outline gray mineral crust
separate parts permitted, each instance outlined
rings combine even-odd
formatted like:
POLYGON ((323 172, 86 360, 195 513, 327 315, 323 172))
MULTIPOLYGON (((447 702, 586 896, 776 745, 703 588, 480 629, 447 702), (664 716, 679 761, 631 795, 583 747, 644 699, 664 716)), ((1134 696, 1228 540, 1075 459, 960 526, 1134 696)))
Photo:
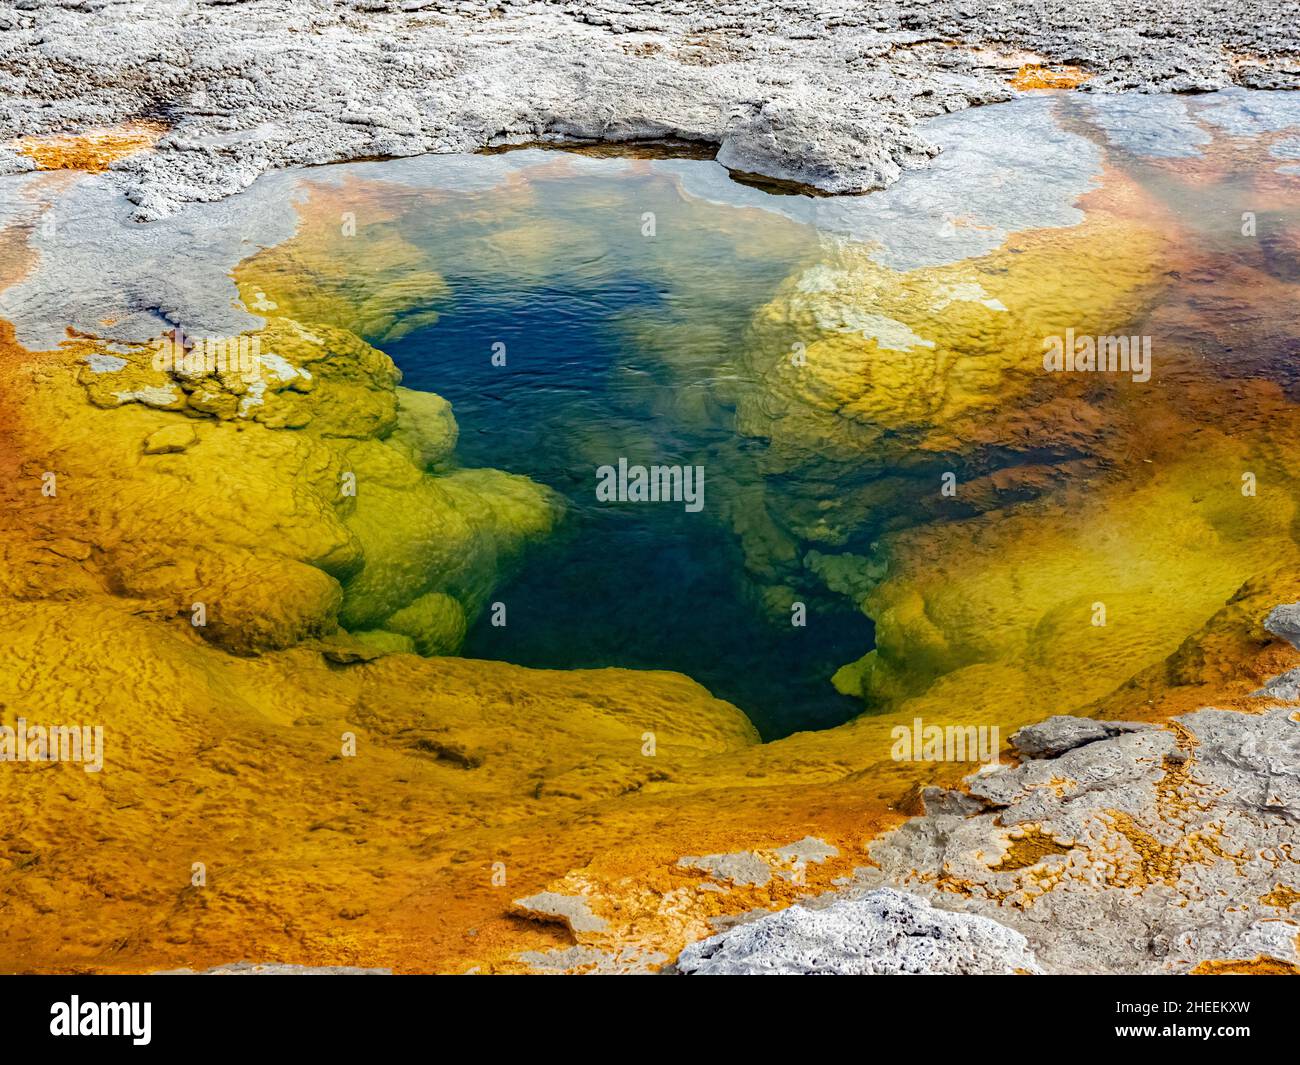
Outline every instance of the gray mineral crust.
MULTIPOLYGON (((1023 934, 1044 971, 1063 973, 1187 973, 1205 962, 1250 962, 1261 958, 1299 966, 1300 911, 1300 721, 1294 705, 1253 714, 1206 708, 1176 718, 1169 726, 1121 731, 967 780, 968 802, 926 800, 926 814, 877 839, 869 849, 876 867, 859 869, 853 885, 836 894, 850 898, 884 884, 915 892, 943 907, 992 918, 1023 934)), ((1275 680, 1257 694, 1269 700, 1294 696, 1294 684, 1275 680)), ((1069 731, 1077 738, 1116 723, 1080 722, 1069 731)), ((1058 718, 1043 733, 1068 735, 1058 718)))
MULTIPOLYGON (((726 167, 842 194, 882 188, 931 161, 939 147, 916 127, 924 119, 1014 97, 1011 78, 1022 65, 1076 66, 1090 75, 1085 92, 1189 93, 1228 88, 1287 89, 1300 85, 1300 22, 1285 0, 1014 0, 994 6, 951 0, 856 5, 793 0, 760 3, 701 0, 581 0, 563 5, 533 0, 193 0, 24 0, 0 11, 0 175, 31 169, 33 161, 13 148, 13 139, 156 119, 166 127, 157 149, 118 162, 110 172, 142 221, 170 215, 184 202, 221 200, 269 170, 353 159, 474 151, 487 145, 545 140, 678 138, 714 146, 726 167)), ((1180 129, 1181 110, 1172 104, 1162 119, 1153 112, 1144 135, 1161 144, 1180 129)))

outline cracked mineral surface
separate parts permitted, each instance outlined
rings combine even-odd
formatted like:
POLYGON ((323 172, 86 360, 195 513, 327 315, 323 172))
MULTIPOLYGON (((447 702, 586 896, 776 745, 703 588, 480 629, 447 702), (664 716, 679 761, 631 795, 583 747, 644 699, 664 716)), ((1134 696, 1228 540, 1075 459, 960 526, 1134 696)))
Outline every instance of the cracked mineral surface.
POLYGON ((174 4, 165 0, 22 1, 0 14, 0 148, 0 173, 92 161, 125 190, 138 219, 162 218, 183 202, 220 200, 273 168, 368 157, 468 151, 510 141, 678 138, 716 146, 720 162, 734 170, 842 194, 881 188, 932 159, 938 146, 915 127, 920 119, 1009 98, 1027 88, 1075 85, 1086 92, 1200 92, 1227 87, 1292 88, 1300 77, 1300 27, 1283 1, 1211 3, 1206 0, 1017 0, 994 9, 955 0, 858 5, 787 0, 764 4, 601 0, 579 3, 372 0, 174 4))

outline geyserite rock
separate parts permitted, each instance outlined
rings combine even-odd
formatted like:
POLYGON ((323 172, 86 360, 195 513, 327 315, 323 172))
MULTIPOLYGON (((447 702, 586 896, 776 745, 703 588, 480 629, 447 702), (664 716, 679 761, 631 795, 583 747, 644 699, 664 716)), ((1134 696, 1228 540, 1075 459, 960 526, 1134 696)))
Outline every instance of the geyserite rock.
POLYGON ((883 887, 860 898, 798 904, 691 945, 679 957, 676 968, 689 975, 776 975, 995 974, 1036 973, 1040 970, 1023 936, 989 918, 942 911, 915 895, 883 887))
MULTIPOLYGON (((1144 14, 1117 0, 1020 0, 993 13, 955 1, 827 11, 807 0, 718 11, 699 0, 666 10, 648 0, 633 5, 597 0, 561 7, 536 2, 475 9, 452 3, 401 5, 358 0, 324 10, 273 0, 182 9, 158 0, 123 16, 120 2, 89 9, 47 4, 12 14, 0 46, 0 69, 29 92, 0 105, 0 139, 77 129, 89 116, 106 125, 158 109, 172 120, 155 151, 119 160, 113 173, 144 220, 166 216, 181 202, 216 200, 246 187, 266 169, 355 158, 473 150, 493 142, 575 137, 620 140, 673 136, 720 145, 728 164, 842 193, 881 187, 931 158, 935 147, 914 128, 919 119, 1011 97, 1010 82, 1028 49, 1050 64, 1083 64, 1096 90, 1204 91, 1238 82, 1263 87, 1295 86, 1295 43, 1281 0, 1252 5, 1191 0, 1162 10, 1159 40, 1148 33, 1144 14), (285 47, 256 47, 268 39, 285 47)), ((0 149, 0 174, 31 167, 30 153, 0 149)))

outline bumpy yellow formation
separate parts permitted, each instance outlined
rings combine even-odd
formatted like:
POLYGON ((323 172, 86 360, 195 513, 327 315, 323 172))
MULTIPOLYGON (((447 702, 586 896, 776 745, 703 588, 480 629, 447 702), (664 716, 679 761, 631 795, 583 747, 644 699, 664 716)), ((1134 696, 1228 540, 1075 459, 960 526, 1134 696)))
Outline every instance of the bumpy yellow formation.
POLYGON ((547 535, 563 510, 555 495, 528 480, 496 471, 449 469, 457 432, 449 405, 438 397, 401 389, 391 359, 344 329, 274 317, 260 333, 221 344, 168 337, 151 346, 82 341, 64 346, 63 357, 82 362, 75 375, 95 409, 85 412, 83 398, 63 389, 54 372, 35 407, 69 438, 47 437, 47 460, 66 489, 47 506, 77 508, 88 496, 109 501, 84 517, 80 534, 95 544, 120 593, 152 600, 189 620, 202 603, 200 634, 240 654, 292 646, 306 638, 333 635, 340 625, 372 645, 427 654, 454 653, 502 570, 527 542, 547 535))

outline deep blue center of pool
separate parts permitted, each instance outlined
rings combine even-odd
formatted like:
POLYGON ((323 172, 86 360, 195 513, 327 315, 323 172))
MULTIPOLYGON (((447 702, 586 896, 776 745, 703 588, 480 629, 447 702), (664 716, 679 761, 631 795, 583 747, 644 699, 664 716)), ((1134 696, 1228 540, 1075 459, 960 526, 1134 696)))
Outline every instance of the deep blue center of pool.
MULTIPOLYGON (((748 580, 735 534, 716 515, 721 479, 738 473, 721 467, 740 444, 725 405, 707 419, 675 419, 664 413, 683 401, 707 403, 713 383, 706 371, 690 379, 668 374, 656 353, 630 341, 627 323, 669 323, 684 313, 666 287, 644 277, 601 269, 593 285, 588 270, 502 291, 499 279, 448 276, 451 295, 435 324, 383 345, 403 372, 405 387, 436 392, 451 401, 460 429, 458 464, 522 473, 563 493, 570 507, 559 534, 529 552, 516 576, 492 594, 507 605, 507 625, 495 628, 486 613, 469 632, 462 654, 541 668, 629 667, 683 672, 745 711, 766 739, 840 724, 862 710, 860 702, 837 694, 829 680, 835 669, 871 649, 872 622, 850 606, 810 609, 805 628, 764 608, 748 580), (596 469, 623 456, 633 463, 702 464, 705 468, 705 510, 689 514, 680 503, 598 503, 596 469), (505 367, 491 361, 496 344, 504 344, 505 367)), ((784 272, 780 263, 751 270, 752 300, 759 305, 784 272)))

